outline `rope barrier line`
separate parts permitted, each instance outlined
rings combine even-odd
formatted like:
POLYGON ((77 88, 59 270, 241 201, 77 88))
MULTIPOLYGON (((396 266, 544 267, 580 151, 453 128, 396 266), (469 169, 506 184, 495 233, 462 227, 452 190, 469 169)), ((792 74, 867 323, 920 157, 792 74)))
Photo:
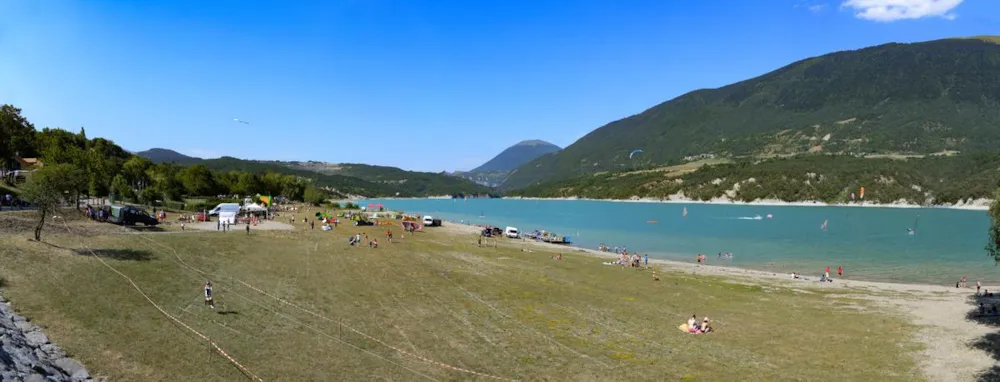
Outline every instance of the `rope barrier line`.
POLYGON ((526 330, 530 330, 534 332, 550 342, 582 358, 592 360, 598 364, 606 368, 610 368, 612 367, 603 362, 586 354, 580 352, 562 343, 557 340, 546 335, 536 328, 530 327, 514 319, 504 312, 488 303, 469 291, 453 280, 442 273, 440 276, 450 282, 472 299, 477 301, 502 317, 513 321, 519 326, 526 330))
MULTIPOLYGON (((433 381, 438 380, 425 374, 393 361, 385 357, 362 348, 336 337, 330 335, 293 318, 252 299, 241 294, 232 289, 219 285, 220 289, 230 292, 238 297, 274 314, 279 315, 294 323, 306 328, 323 336, 330 338, 350 347, 367 354, 383 360, 391 364, 433 381)), ((144 237, 148 241, 167 249, 171 250, 182 264, 182 265, 199 274, 207 277, 214 278, 212 274, 200 270, 189 265, 180 258, 175 249, 166 245, 144 237)))
MULTIPOLYGON (((349 330, 365 338, 387 347, 400 353, 436 366, 455 371, 462 372, 482 377, 505 381, 515 381, 517 380, 492 375, 462 368, 435 361, 399 348, 384 342, 376 338, 366 334, 348 325, 342 323, 338 323, 349 330)), ((272 298, 287 305, 291 306, 329 322, 337 322, 320 314, 299 306, 286 300, 259 289, 238 279, 233 280, 243 285, 248 288, 272 298)))
MULTIPOLYGON (((369 335, 339 321, 334 320, 264 291, 239 279, 232 280, 250 289, 290 306, 332 323, 336 323, 341 326, 365 338, 389 348, 399 353, 419 360, 429 364, 450 370, 503 381, 516 381, 515 379, 505 378, 454 366, 430 359, 399 348, 369 335)), ((173 248, 146 237, 142 238, 167 249, 171 250, 175 257, 186 267, 205 276, 211 276, 210 274, 193 267, 186 263, 173 248)), ((341 340, 336 339, 352 347, 363 350, 341 340)), ((235 292, 228 290, 243 298, 248 299, 235 292)), ((309 326, 300 323, 300 325, 307 327, 309 326)), ((419 374, 411 369, 407 369, 419 374)), ((388 359, 384 359, 391 363, 388 359)), ((368 352, 370 354, 376 354, 368 352)))
POLYGON ((323 336, 339 342, 352 348, 359 351, 383 360, 391 364, 433 381, 438 381, 437 379, 398 363, 378 354, 365 349, 339 338, 333 336, 318 329, 308 325, 288 315, 268 307, 250 298, 236 292, 233 292, 234 295, 277 315, 281 316, 290 321, 323 336))
MULTIPOLYGON (((264 381, 232 357, 212 340, 186 324, 167 312, 151 299, 131 278, 119 271, 99 257, 92 249, 85 245, 83 245, 93 257, 105 266, 128 281, 135 290, 163 315, 192 332, 200 338, 208 343, 213 347, 215 351, 221 355, 234 365, 235 365, 240 372, 252 380, 259 381, 264 381)), ((61 219, 68 232, 73 233, 64 219, 61 219)))

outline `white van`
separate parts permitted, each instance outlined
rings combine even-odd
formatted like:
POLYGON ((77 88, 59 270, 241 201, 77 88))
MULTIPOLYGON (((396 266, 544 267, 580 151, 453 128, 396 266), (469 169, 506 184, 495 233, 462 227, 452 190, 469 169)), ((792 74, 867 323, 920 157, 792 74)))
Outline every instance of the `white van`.
POLYGON ((511 238, 518 238, 519 236, 519 232, 517 228, 509 226, 505 228, 504 233, 506 237, 511 238))
POLYGON ((239 213, 241 206, 237 203, 221 203, 209 211, 209 215, 218 215, 222 212, 228 212, 239 213))

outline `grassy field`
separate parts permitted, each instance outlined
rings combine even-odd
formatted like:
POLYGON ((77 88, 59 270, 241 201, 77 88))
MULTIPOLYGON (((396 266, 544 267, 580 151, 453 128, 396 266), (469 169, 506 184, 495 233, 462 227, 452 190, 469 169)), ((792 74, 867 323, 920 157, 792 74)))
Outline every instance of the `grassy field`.
POLYGON ((48 225, 43 243, 27 241, 30 215, 0 214, 0 274, 6 281, 2 289, 17 309, 43 327, 51 338, 95 373, 116 380, 234 380, 243 375, 190 331, 162 315, 122 278, 87 250, 129 278, 168 313, 211 339, 263 380, 490 380, 486 375, 519 380, 811 380, 826 376, 849 380, 920 380, 912 354, 917 346, 909 340, 913 328, 901 318, 886 313, 844 292, 802 291, 779 286, 746 285, 726 279, 665 272, 659 282, 652 281, 650 271, 603 266, 593 257, 568 252, 561 262, 538 250, 523 251, 521 246, 503 242, 498 248, 478 248, 474 237, 433 230, 387 244, 383 227, 343 227, 334 232, 299 229, 291 231, 217 233, 205 232, 130 234, 114 226, 69 219, 70 234, 59 222, 48 225), (693 314, 712 317, 717 333, 691 336, 676 328, 693 314), (346 238, 357 231, 380 239, 378 249, 349 247, 346 238), (218 309, 204 307, 201 287, 207 278, 215 283, 218 309))

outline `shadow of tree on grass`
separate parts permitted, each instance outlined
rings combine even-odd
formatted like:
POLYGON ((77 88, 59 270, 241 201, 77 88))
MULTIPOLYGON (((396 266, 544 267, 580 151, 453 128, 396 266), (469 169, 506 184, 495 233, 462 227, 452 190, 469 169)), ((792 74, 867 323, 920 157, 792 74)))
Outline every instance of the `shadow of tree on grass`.
POLYGON ((79 255, 91 256, 91 251, 99 257, 117 260, 138 261, 147 261, 152 259, 155 257, 152 252, 146 250, 126 249, 89 249, 84 248, 80 249, 74 249, 73 252, 79 255))
MULTIPOLYGON (((969 302, 973 305, 973 309, 966 313, 965 319, 986 326, 994 328, 1000 328, 1000 296, 995 295, 989 296, 984 294, 980 295, 974 295, 969 298, 969 302)), ((984 336, 969 343, 970 348, 979 350, 984 352, 996 361, 1000 361, 1000 332, 992 332, 984 335, 984 336)), ((979 381, 1000 381, 1000 366, 995 365, 980 372, 976 378, 979 381)))

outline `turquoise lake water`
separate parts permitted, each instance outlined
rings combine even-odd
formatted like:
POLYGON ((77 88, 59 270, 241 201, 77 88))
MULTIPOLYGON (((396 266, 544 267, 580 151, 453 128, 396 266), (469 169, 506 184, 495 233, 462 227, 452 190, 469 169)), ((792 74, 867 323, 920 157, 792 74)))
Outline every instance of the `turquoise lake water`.
POLYGON ((656 258, 693 262, 697 253, 707 254, 709 264, 726 265, 788 273, 795 271, 808 276, 817 276, 829 265, 834 273, 837 266, 844 266, 846 278, 910 283, 953 284, 963 276, 968 276, 971 284, 977 279, 995 285, 1000 282, 1000 269, 984 254, 989 218, 985 211, 893 208, 764 206, 541 200, 477 199, 393 199, 365 201, 382 203, 389 209, 436 216, 446 220, 517 227, 522 231, 543 229, 572 237, 575 246, 596 249, 601 242, 611 246, 626 246, 630 252, 638 252, 656 258), (718 259, 718 252, 733 252, 733 260, 718 259), (754 220, 746 219, 771 214, 773 219, 754 220), (916 235, 906 233, 911 226, 916 228, 916 235), (821 229, 824 220, 828 221, 827 231, 821 229), (686 207, 687 217, 681 216, 686 207))

